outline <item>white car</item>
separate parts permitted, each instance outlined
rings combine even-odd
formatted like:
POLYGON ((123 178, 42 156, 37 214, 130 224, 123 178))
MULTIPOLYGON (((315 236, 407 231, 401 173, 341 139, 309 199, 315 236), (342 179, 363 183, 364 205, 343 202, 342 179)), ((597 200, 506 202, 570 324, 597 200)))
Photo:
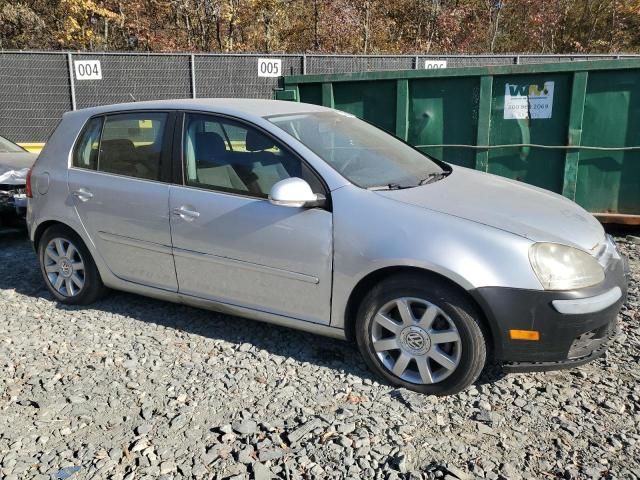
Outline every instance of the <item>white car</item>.
POLYGON ((27 201, 25 190, 27 172, 35 162, 37 155, 30 153, 18 145, 5 138, 0 135, 0 226, 6 223, 15 223, 15 218, 23 218, 26 212, 27 201))

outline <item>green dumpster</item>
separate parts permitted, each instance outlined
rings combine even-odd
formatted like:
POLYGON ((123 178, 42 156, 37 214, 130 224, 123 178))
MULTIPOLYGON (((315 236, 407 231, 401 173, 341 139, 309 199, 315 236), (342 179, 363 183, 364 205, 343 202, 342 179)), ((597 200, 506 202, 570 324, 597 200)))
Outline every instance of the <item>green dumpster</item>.
POLYGON ((425 70, 372 72, 281 77, 274 98, 329 106, 351 113, 395 134, 425 152, 444 161, 512 178, 563 194, 599 217, 602 221, 640 224, 640 60, 612 60, 547 64, 425 70))

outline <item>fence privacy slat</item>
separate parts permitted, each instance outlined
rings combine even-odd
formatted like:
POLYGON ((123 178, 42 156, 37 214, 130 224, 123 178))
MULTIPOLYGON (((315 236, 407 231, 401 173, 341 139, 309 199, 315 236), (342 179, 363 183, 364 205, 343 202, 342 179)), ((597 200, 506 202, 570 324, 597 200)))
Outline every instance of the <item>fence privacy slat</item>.
POLYGON ((378 55, 323 55, 207 54, 177 53, 171 54, 107 52, 91 53, 0 51, 0 134, 18 142, 44 142, 65 111, 104 104, 167 98, 213 97, 272 98, 278 78, 258 77, 258 58, 275 58, 282 59, 282 75, 345 73, 423 68, 426 60, 446 60, 448 68, 537 63, 610 58, 616 55, 581 56, 553 55, 403 55, 390 56, 378 55), (74 62, 82 60, 99 60, 101 65, 101 79, 87 79, 79 80, 74 78, 74 62))

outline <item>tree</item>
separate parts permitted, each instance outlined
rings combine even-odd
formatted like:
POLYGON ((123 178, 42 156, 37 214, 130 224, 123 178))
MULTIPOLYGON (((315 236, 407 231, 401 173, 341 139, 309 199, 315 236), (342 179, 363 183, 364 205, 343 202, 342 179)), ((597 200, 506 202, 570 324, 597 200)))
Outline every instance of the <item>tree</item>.
POLYGON ((59 45, 64 48, 72 48, 92 50, 99 45, 103 45, 99 31, 100 27, 100 20, 107 20, 117 18, 117 14, 100 5, 92 0, 59 0, 57 6, 54 10, 55 23, 59 26, 56 38, 59 45))
POLYGON ((55 48, 91 50, 259 52, 397 53, 482 53, 486 52, 571 53, 640 51, 640 0, 0 0, 0 48, 55 48))
POLYGON ((47 46, 44 33, 46 24, 42 18, 28 6, 21 4, 17 4, 5 3, 4 5, 0 4, 0 48, 14 49, 17 48, 42 48, 47 46))

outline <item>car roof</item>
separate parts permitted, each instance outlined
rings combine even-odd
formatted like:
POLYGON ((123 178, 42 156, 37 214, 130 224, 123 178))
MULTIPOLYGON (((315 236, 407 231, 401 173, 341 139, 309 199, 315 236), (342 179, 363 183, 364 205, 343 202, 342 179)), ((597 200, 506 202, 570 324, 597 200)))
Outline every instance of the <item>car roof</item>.
POLYGON ((69 112, 65 115, 82 115, 88 117, 95 115, 133 110, 155 110, 159 109, 180 110, 197 110, 239 115, 240 116, 253 115, 263 117, 273 115, 282 115, 312 112, 330 111, 331 109, 321 106, 290 101, 284 101, 260 99, 214 98, 203 98, 201 99, 181 99, 145 101, 116 104, 94 107, 69 112))

